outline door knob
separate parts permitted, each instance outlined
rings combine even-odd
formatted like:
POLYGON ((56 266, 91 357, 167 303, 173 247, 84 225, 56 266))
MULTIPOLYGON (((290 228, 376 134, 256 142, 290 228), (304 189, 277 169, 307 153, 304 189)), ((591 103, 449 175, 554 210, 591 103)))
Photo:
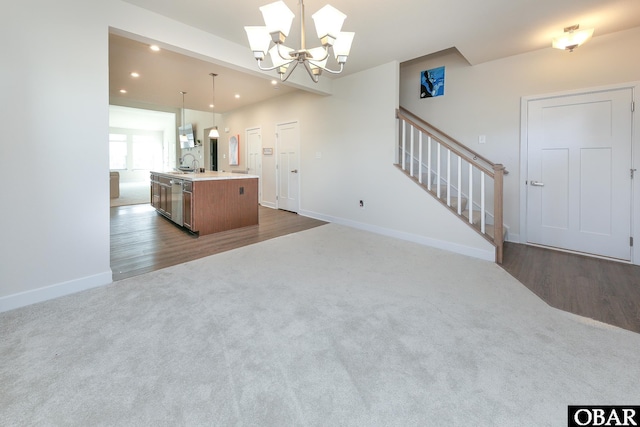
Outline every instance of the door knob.
POLYGON ((290 172, 292 173, 298 173, 298 171, 299 170, 295 169, 290 172))
POLYGON ((544 185, 544 183, 536 181, 532 181, 530 182, 531 186, 536 186, 543 187, 544 185))

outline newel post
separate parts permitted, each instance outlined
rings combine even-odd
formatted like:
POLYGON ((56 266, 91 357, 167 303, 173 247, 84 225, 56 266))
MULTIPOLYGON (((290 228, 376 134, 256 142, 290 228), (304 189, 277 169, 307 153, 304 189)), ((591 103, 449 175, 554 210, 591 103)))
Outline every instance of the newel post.
POLYGON ((493 166, 494 174, 494 242, 496 245, 496 263, 502 264, 503 258, 504 229, 503 220, 503 180, 505 168, 502 164, 496 164, 493 166))

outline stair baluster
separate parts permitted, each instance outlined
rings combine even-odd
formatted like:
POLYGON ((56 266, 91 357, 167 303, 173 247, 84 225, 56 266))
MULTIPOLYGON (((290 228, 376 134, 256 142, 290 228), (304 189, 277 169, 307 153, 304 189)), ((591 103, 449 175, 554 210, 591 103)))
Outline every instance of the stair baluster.
POLYGON ((431 191, 432 189, 432 182, 431 178, 432 174, 432 140, 431 136, 428 136, 428 161, 427 165, 428 171, 427 179, 428 185, 428 190, 431 191))
POLYGON ((468 205, 469 219, 468 217, 469 224, 473 224, 473 164, 469 162, 469 191, 468 189, 469 196, 468 201, 468 205))
POLYGON ((419 160, 418 167, 419 165, 418 175, 419 183, 422 184, 423 182, 423 134, 421 131, 419 134, 419 160))
POLYGON ((496 263, 502 263, 504 234, 503 213, 503 176, 508 173, 502 164, 495 164, 456 141, 441 131, 425 122, 413 114, 401 108, 397 112, 400 130, 399 157, 397 166, 401 169, 419 185, 472 227, 496 247, 496 263), (468 165, 468 185, 464 189, 464 160, 468 165), (493 197, 493 213, 487 209, 487 201, 488 197, 493 197), (457 175, 456 183, 452 182, 452 171, 455 165, 457 175), (474 202, 474 192, 479 191, 479 203, 474 202), (487 187, 486 178, 493 180, 493 188, 487 187), (443 147, 447 150, 445 165, 442 151, 443 147), (479 182, 475 181, 474 173, 479 173, 479 182), (487 222, 487 217, 492 217, 492 224, 487 222), (425 163, 424 149, 428 150, 425 163), (457 158, 452 163, 452 156, 457 158), (435 182, 436 188, 431 188, 435 182), (426 134, 426 148, 424 138, 426 134), (441 170, 445 167, 446 171, 441 170))
POLYGON ((458 215, 462 215, 462 191, 459 190, 462 188, 462 158, 458 155, 458 160, 457 171, 458 169, 457 184, 458 191, 457 198, 457 213, 458 215))

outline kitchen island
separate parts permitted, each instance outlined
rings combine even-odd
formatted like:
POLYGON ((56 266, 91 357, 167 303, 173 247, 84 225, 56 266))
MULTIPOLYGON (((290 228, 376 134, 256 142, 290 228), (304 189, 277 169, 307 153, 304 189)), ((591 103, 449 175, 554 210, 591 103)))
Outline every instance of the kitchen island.
POLYGON ((177 171, 163 172, 152 172, 150 173, 151 193, 151 205, 161 214, 177 224, 199 235, 204 235, 258 224, 258 177, 241 173, 207 171, 201 173, 177 171))

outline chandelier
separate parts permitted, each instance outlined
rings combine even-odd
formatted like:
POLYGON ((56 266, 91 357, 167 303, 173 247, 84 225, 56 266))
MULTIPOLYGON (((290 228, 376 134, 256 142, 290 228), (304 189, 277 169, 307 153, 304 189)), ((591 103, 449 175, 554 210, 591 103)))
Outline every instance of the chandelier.
POLYGON ((282 0, 260 7, 266 26, 249 26, 245 27, 250 46, 260 70, 267 71, 277 70, 281 81, 286 81, 298 64, 303 64, 312 80, 317 83, 320 75, 324 71, 334 74, 338 74, 342 72, 346 63, 354 36, 354 32, 341 32, 342 25, 347 15, 327 4, 312 16, 321 45, 310 49, 306 48, 305 20, 303 0, 299 0, 300 18, 300 48, 296 50, 284 45, 295 16, 282 0), (339 68, 335 70, 330 69, 326 65, 330 55, 331 49, 339 68), (273 66, 263 66, 263 62, 268 52, 273 66))

